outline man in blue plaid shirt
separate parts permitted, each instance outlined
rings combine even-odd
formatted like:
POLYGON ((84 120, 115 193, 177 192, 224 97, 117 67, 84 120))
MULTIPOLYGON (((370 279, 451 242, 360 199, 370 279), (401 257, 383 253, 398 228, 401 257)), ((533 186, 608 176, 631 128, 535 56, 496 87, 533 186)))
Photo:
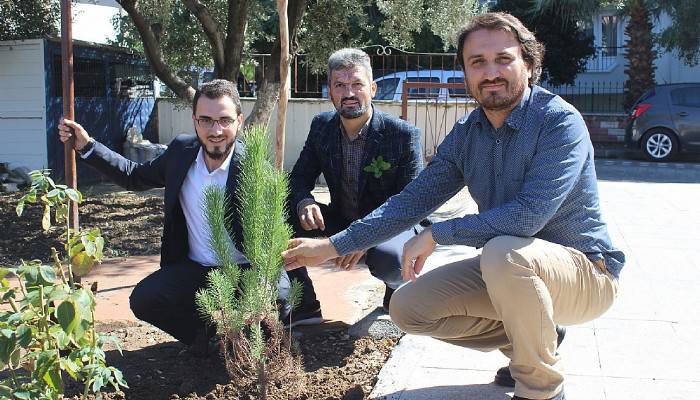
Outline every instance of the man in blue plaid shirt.
MULTIPOLYGON (((423 167, 419 130, 414 126, 375 108, 371 101, 376 91, 376 85, 373 81, 369 56, 360 49, 340 49, 331 55, 328 62, 329 96, 337 111, 320 113, 313 119, 308 137, 290 176, 290 198, 291 220, 296 237, 330 236, 346 228, 352 222, 368 214, 392 196, 398 193, 415 178, 423 167), (320 174, 324 175, 331 197, 330 205, 316 203, 311 193, 320 174)), ((371 273, 385 283, 384 307, 388 310, 389 301, 394 290, 403 282, 401 274, 401 256, 404 243, 416 233, 420 226, 410 226, 373 245, 336 258, 335 265, 349 270, 363 258, 371 273)), ((313 285, 304 267, 289 272, 290 279, 297 279, 304 284, 300 308, 293 313, 291 325, 318 323, 321 319, 320 305, 316 298, 313 285)))
POLYGON ((436 223, 408 241, 404 247, 402 261, 403 278, 412 281, 396 290, 389 309, 394 322, 408 333, 427 335, 461 346, 487 351, 498 349, 511 359, 508 367, 499 371, 496 377, 514 379, 516 399, 564 399, 564 379, 561 358, 557 351, 557 325, 581 324, 596 318, 610 308, 618 292, 618 278, 626 257, 612 245, 600 208, 592 145, 581 113, 561 98, 537 86, 544 48, 517 18, 505 13, 488 13, 473 18, 459 33, 457 58, 463 67, 467 89, 481 106, 457 123, 438 149, 437 154, 425 170, 401 192, 368 215, 329 239, 293 239, 284 254, 287 270, 300 265, 316 265, 324 260, 364 249, 408 227, 427 216, 466 185, 479 208, 479 213, 436 223), (480 256, 441 266, 417 278, 437 243, 443 245, 458 244, 483 248, 480 256))

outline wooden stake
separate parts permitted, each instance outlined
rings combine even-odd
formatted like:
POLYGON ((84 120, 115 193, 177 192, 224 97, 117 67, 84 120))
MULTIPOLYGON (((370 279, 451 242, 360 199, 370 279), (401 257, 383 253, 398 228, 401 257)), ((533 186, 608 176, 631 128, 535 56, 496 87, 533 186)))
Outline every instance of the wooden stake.
MULTIPOLYGON (((71 0, 61 0, 61 43, 62 65, 62 84, 63 106, 63 117, 74 121, 74 93, 73 70, 72 26, 71 0)), ((64 144, 64 172, 65 184, 72 188, 77 189, 77 180, 75 152, 73 148, 74 142, 74 136, 64 144)), ((76 202, 69 201, 68 228, 78 232, 78 206, 76 202)))
POLYGON ((279 17, 280 39, 281 46, 280 57, 280 90, 277 115, 276 140, 275 167, 279 170, 283 170, 285 137, 285 126, 289 87, 288 80, 289 67, 290 63, 289 46, 289 34, 287 10, 288 4, 288 0, 277 0, 277 4, 279 17))

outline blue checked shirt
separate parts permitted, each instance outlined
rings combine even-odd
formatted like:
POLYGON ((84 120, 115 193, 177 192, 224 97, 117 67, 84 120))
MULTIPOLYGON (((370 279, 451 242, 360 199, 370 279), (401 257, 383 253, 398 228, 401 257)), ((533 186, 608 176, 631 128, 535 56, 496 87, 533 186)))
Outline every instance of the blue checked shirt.
POLYGON ((456 244, 482 248, 493 237, 504 235, 538 238, 579 250, 594 261, 602 259, 613 276, 618 278, 625 261, 624 254, 613 247, 601 215, 592 146, 585 122, 578 111, 559 97, 536 85, 525 93, 521 102, 511 113, 502 128, 494 129, 480 108, 458 122, 438 148, 436 156, 420 174, 399 193, 362 219, 330 238, 338 253, 345 254, 374 246, 411 227, 430 214, 466 185, 480 213, 435 223, 432 228, 433 239, 440 245, 456 244))

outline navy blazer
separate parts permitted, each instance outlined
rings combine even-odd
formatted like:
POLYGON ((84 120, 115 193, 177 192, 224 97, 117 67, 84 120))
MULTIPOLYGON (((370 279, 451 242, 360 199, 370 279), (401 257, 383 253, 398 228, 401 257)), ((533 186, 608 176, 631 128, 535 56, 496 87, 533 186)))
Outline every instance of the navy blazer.
MULTIPOLYGON (((187 261, 189 250, 188 234, 185 218, 179 199, 179 194, 184 180, 191 165, 194 161, 201 146, 195 135, 178 135, 170 144, 164 153, 152 160, 141 164, 129 160, 98 142, 95 143, 94 150, 84 161, 125 189, 138 191, 154 188, 164 187, 164 224, 161 248, 161 267, 187 261)), ((234 152, 230 164, 226 190, 230 202, 229 207, 231 226, 231 235, 237 248, 241 250, 242 231, 235 192, 240 169, 240 163, 244 148, 243 143, 236 139, 234 152)))
MULTIPOLYGON (((359 215, 364 216, 382 204, 390 197, 398 193, 419 174, 424 164, 421 147, 420 130, 404 121, 389 114, 380 111, 373 107, 373 113, 366 136, 359 180, 358 199, 359 215), (391 165, 378 179, 373 174, 364 170, 379 155, 391 165)), ((341 175, 343 162, 342 158, 340 117, 337 112, 324 112, 314 117, 307 139, 299 157, 290 175, 290 208, 296 215, 296 206, 302 199, 312 197, 311 193, 320 174, 324 175, 331 197, 330 207, 336 212, 342 207, 341 190, 342 184, 341 175)))

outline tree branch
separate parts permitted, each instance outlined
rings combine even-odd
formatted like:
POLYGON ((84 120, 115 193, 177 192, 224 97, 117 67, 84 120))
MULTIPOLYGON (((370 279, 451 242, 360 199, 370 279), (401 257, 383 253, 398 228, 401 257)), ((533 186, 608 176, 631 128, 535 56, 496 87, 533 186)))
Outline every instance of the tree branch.
POLYGON ((247 16, 249 5, 249 0, 228 0, 227 29, 225 43, 225 51, 224 55, 225 59, 222 75, 224 78, 235 82, 239 73, 245 39, 245 32, 247 24, 247 16))
POLYGON ((224 45, 221 30, 218 24, 211 15, 205 5, 204 5, 198 0, 181 0, 188 9, 198 19, 209 42, 211 47, 212 56, 215 67, 215 75, 220 75, 225 67, 225 56, 224 45))
POLYGON ((140 12, 136 9, 136 0, 116 0, 122 7, 127 12, 137 28, 143 44, 145 54, 157 77, 171 89, 178 97, 191 101, 194 96, 195 90, 183 80, 173 73, 164 61, 157 39, 149 24, 140 12))

